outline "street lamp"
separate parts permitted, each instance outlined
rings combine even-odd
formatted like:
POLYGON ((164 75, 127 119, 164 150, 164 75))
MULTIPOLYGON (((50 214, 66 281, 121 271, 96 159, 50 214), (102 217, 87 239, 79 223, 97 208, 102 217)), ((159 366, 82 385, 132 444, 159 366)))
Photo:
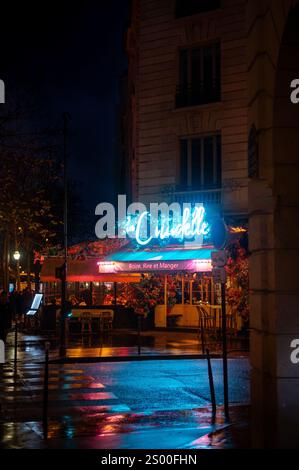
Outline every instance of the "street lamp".
POLYGON ((70 117, 68 113, 64 113, 63 117, 64 119, 64 129, 63 133, 64 137, 64 214, 63 218, 64 222, 63 226, 64 226, 63 234, 64 244, 64 262, 62 271, 61 288, 61 299, 60 340, 60 355, 61 357, 65 356, 66 350, 66 325, 67 303, 67 267, 68 261, 67 257, 68 253, 68 165, 68 139, 69 121, 70 117))
POLYGON ((17 261, 19 261, 21 256, 19 251, 16 250, 13 254, 13 258, 17 261))
POLYGON ((16 262, 17 267, 17 271, 16 282, 17 292, 20 292, 20 265, 19 263, 21 256, 20 252, 17 250, 15 250, 14 254, 13 252, 13 257, 16 262))

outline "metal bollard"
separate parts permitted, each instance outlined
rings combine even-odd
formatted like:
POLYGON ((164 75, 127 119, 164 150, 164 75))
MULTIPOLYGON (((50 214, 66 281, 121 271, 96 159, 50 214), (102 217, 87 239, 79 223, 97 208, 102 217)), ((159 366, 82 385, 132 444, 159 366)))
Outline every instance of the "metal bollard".
POLYGON ((46 341, 45 346, 45 360, 44 381, 43 402, 43 420, 42 418, 43 426, 43 431, 44 439, 48 439, 48 392, 49 370, 49 353, 50 343, 46 341))
POLYGON ((215 392, 213 376, 211 364, 210 354, 209 349, 206 349, 207 360, 208 364, 208 369, 209 381, 211 398, 212 408, 212 416, 213 422, 215 421, 216 413, 216 403, 215 392))
POLYGON ((225 417, 228 422, 229 420, 229 402, 228 379, 228 372, 227 349, 227 335, 226 312, 226 286, 223 282, 221 285, 222 319, 222 337, 223 359, 223 375, 224 397, 224 407, 225 417))
POLYGON ((203 320, 204 319, 200 318, 201 337, 202 349, 202 354, 205 355, 205 340, 204 331, 203 320))

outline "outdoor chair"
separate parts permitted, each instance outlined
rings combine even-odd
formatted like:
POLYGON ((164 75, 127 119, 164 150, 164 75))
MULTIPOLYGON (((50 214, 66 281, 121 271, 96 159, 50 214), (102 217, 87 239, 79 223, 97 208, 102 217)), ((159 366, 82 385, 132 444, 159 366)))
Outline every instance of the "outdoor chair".
POLYGON ((198 305, 197 308, 199 319, 199 326, 200 326, 202 321, 203 325, 203 326, 205 330, 211 330, 215 332, 216 330, 216 319, 208 305, 204 306, 205 305, 198 305))
POLYGON ((105 311, 101 312, 101 318, 100 316, 101 326, 101 331, 104 332, 111 332, 113 327, 113 312, 108 310, 109 311, 105 311))
POLYGON ((227 312, 227 326, 228 328, 234 336, 236 336, 238 332, 238 327, 237 314, 238 316, 237 309, 234 307, 230 307, 227 312))
POLYGON ((89 312, 83 312, 81 315, 80 319, 81 323, 81 334, 92 334, 92 318, 89 312))

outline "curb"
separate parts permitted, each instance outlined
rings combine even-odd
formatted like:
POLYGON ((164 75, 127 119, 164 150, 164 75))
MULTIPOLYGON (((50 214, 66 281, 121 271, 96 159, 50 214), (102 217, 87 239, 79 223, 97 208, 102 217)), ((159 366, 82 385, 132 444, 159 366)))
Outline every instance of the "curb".
MULTIPOLYGON (((49 360, 49 364, 54 364, 77 363, 90 363, 113 362, 130 362, 147 361, 170 360, 179 360, 202 359, 207 359, 206 355, 200 354, 194 354, 192 355, 186 354, 184 355, 161 355, 121 356, 115 356, 93 357, 68 357, 53 359, 49 360)), ((219 353, 210 355, 211 359, 219 359, 222 357, 219 353)))

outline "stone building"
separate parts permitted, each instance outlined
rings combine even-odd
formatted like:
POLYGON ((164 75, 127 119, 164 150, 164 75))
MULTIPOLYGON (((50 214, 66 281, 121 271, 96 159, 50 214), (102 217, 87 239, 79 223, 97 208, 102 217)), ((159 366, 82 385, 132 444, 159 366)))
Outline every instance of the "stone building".
POLYGON ((292 351, 291 342, 299 336, 299 284, 298 277, 299 255, 299 227, 297 219, 299 215, 299 105, 291 103, 291 82, 299 76, 299 6, 297 1, 285 0, 249 0, 246 9, 248 43, 247 47, 248 101, 249 105, 248 120, 249 131, 255 138, 255 170, 249 184, 249 235, 251 255, 250 260, 251 316, 251 362, 253 367, 252 382, 253 436, 254 444, 259 446, 298 447, 299 413, 299 364, 293 364, 290 357, 292 351))
POLYGON ((292 342, 299 337, 299 284, 298 277, 299 255, 299 223, 299 105, 291 103, 291 82, 299 76, 299 6, 297 0, 211 0, 207 1, 177 0, 133 0, 131 25, 127 35, 127 48, 129 59, 129 93, 131 116, 130 155, 133 199, 148 202, 163 200, 205 203, 214 207, 227 218, 249 219, 250 265, 250 297, 252 386, 252 429, 253 445, 260 447, 298 447, 299 413, 299 365, 291 362, 292 342))
POLYGON ((191 202, 203 202, 228 216, 246 217, 248 185, 247 170, 247 128, 246 53, 245 4, 243 0, 203 1, 197 2, 185 0, 139 0, 133 2, 131 27, 127 31, 127 48, 129 60, 129 87, 132 116, 131 162, 134 199, 149 202, 164 200, 191 202))

